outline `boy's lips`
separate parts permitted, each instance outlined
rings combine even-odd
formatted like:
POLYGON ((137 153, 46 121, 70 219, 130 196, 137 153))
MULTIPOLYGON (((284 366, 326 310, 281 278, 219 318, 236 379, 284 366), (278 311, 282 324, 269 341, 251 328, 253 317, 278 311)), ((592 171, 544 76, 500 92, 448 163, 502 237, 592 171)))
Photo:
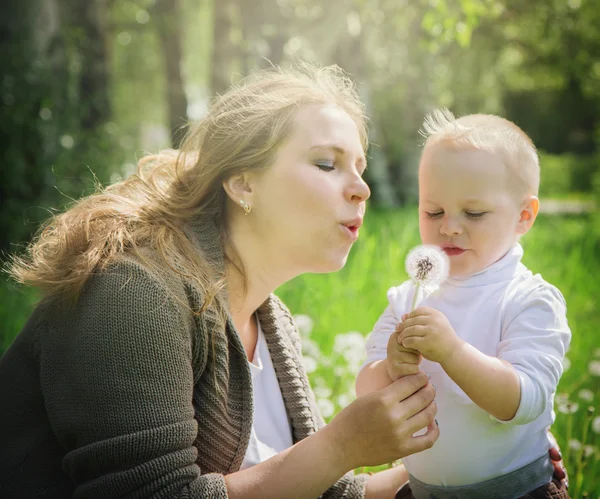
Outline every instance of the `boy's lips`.
POLYGON ((441 249, 449 256, 457 256, 463 254, 466 250, 460 247, 450 243, 446 243, 441 246, 441 249))

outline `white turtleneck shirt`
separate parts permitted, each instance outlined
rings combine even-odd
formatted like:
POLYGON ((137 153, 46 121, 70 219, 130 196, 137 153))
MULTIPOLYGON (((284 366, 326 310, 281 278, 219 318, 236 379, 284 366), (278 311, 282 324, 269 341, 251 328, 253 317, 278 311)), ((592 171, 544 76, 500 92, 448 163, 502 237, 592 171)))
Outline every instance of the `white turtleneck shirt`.
MULTIPOLYGON (((432 448, 403 459, 408 471, 418 480, 432 485, 453 486, 472 484, 510 473, 529 464, 547 453, 550 446, 546 429, 554 420, 553 403, 557 385, 563 370, 562 362, 570 342, 570 332, 566 317, 566 304, 561 293, 538 274, 534 275, 520 262, 524 251, 518 242, 502 259, 478 273, 462 278, 450 278, 432 293, 423 295, 417 305, 434 308, 445 315, 458 336, 485 354, 508 361, 515 369, 520 380, 521 400, 515 417, 509 421, 499 421, 476 405, 444 371, 438 363, 423 359, 420 369, 430 375, 431 381, 436 387, 437 419, 440 431, 439 438, 432 448)), ((366 343, 367 357, 366 364, 386 358, 387 343, 402 315, 409 312, 416 287, 411 280, 388 290, 389 305, 378 320, 366 343)))

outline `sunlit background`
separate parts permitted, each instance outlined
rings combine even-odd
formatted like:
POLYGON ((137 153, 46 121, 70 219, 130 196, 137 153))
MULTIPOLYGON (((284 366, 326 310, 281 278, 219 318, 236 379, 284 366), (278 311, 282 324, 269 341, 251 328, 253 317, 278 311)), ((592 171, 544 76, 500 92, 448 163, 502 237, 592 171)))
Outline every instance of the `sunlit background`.
MULTIPOLYGON (((456 114, 493 112, 516 122, 530 135, 540 150, 542 170, 541 197, 543 214, 525 240, 525 263, 561 289, 567 300, 574 341, 559 392, 555 430, 570 469, 572 497, 600 497, 600 418, 593 408, 600 407, 600 313, 596 302, 600 291, 600 219, 596 208, 600 200, 600 3, 596 0, 277 0, 7 0, 0 7, 0 155, 0 259, 20 249, 43 220, 75 199, 133 172, 137 160, 146 153, 178 145, 188 121, 202 117, 213 96, 255 69, 302 60, 341 66, 351 74, 369 111, 371 143, 367 179, 373 192, 367 221, 346 269, 334 275, 301 277, 278 290, 309 334, 306 344, 306 360, 323 412, 329 418, 354 399, 352 381, 362 360, 360 346, 385 304, 385 290, 406 278, 402 263, 407 250, 419 241, 413 206, 416 200, 416 166, 422 141, 418 133, 424 114, 437 106, 447 106, 456 114)), ((37 296, 0 280, 0 352, 8 347, 28 316, 37 296)))

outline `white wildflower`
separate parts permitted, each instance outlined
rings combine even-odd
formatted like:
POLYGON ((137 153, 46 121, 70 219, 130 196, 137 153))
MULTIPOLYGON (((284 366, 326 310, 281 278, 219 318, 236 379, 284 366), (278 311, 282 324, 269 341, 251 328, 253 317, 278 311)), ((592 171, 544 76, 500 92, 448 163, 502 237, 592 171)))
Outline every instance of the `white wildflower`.
POLYGON ((335 337, 334 341, 333 350, 334 352, 342 355, 349 350, 364 350, 366 340, 364 336, 360 332, 353 331, 343 334, 339 334, 335 337))
POLYGON ((347 370, 345 366, 344 366, 339 365, 334 368, 334 375, 339 378, 343 377, 346 374, 347 370))
POLYGON ((596 417, 595 417, 592 422, 592 431, 595 433, 600 434, 600 416, 596 417))
POLYGON ((319 398, 324 398, 326 399, 331 397, 332 392, 330 388, 326 386, 315 386, 314 391, 316 397, 319 398))
POLYGON ((596 454, 597 450, 594 446, 590 445, 585 445, 583 448, 583 455, 586 459, 587 458, 596 454))
POLYGON ((352 372, 357 372, 364 361, 365 353, 365 347, 366 339, 360 332, 352 331, 347 333, 338 335, 335 337, 333 349, 334 353, 341 355, 345 361, 347 369, 352 372))
POLYGON ((310 374, 310 373, 314 372, 317 368, 317 362, 313 357, 307 356, 303 356, 302 359, 303 363, 306 373, 310 374))
POLYGON ((582 444, 579 440, 575 439, 570 439, 568 442, 568 446, 571 450, 578 451, 582 448, 582 444))
POLYGON ((298 329, 302 336, 306 337, 310 336, 314 326, 314 321, 307 315, 303 314, 299 314, 294 316, 294 321, 298 329))
POLYGON ((350 404, 354 399, 355 398, 348 393, 344 393, 340 395, 339 395, 336 400, 337 404, 340 408, 344 408, 350 404))
POLYGON ((594 360, 589 363, 588 368, 589 371, 592 376, 600 376, 600 360, 594 360))
POLYGON ((587 389, 583 389, 578 392, 579 399, 580 398, 588 402, 591 402, 594 398, 594 394, 591 390, 587 389))
POLYGON ((321 359, 322 354, 318 344, 313 340, 309 338, 303 338, 302 343, 302 351, 304 355, 312 357, 317 360, 321 359))
POLYGON ((334 404, 328 399, 323 398, 317 400, 317 404, 320 411, 323 417, 326 418, 333 416, 335 409, 334 404))
POLYGON ((563 370, 565 371, 569 370, 571 366, 571 362, 569 358, 568 357, 564 357, 563 360, 563 370))

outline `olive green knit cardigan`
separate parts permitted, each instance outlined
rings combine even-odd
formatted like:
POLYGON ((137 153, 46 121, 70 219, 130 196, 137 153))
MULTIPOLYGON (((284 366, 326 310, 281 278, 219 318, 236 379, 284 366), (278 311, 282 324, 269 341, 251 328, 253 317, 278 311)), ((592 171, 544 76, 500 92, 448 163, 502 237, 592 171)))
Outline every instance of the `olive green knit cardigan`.
MULTIPOLYGON (((253 404, 251 376, 243 346, 230 318, 224 324, 210 308, 199 317, 192 314, 189 307, 198 307, 202 301, 193 284, 173 273, 155 274, 139 261, 126 257, 89 280, 76 306, 66 309, 50 302, 39 305, 15 341, 0 361, 0 498, 98 498, 227 498, 224 475, 238 470, 245 454, 252 424, 253 404)), ((265 335, 283 397, 295 442, 307 437, 323 425, 301 359, 300 338, 288 309, 272 294, 257 311, 265 335)), ((186 229, 189 238, 221 274, 225 267, 217 228, 208 220, 196 219, 186 229)), ((323 495, 328 498, 363 497, 367 477, 348 473, 323 495)))

